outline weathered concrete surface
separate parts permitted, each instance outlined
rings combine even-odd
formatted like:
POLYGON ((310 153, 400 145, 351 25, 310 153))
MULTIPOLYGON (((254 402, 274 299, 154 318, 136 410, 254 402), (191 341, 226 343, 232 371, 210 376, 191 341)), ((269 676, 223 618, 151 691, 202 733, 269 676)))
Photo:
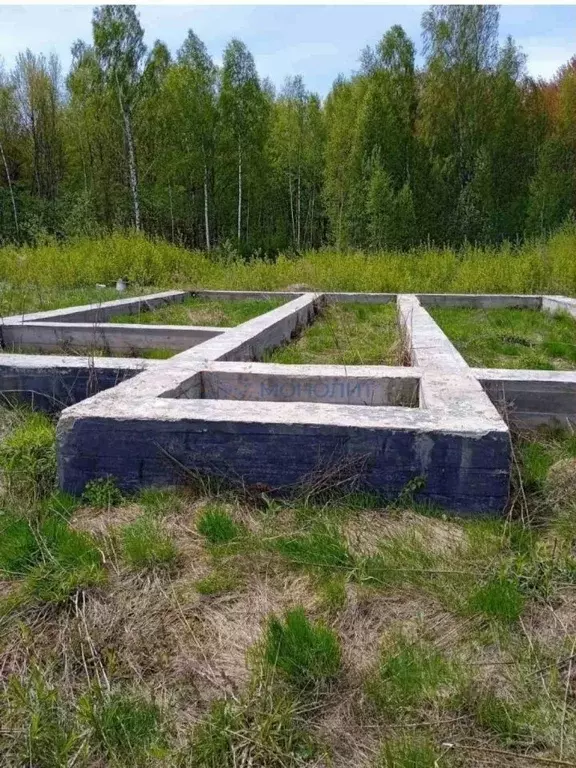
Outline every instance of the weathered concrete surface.
POLYGON ((279 299, 292 300, 301 296, 305 292, 285 291, 240 291, 218 290, 194 290, 191 294, 195 297, 216 300, 244 301, 249 300, 270 300, 279 299))
POLYGON ((422 307, 416 295, 400 295, 397 301, 399 320, 406 345, 410 351, 412 364, 424 368, 433 368, 439 371, 448 372, 466 372, 469 368, 467 363, 426 310, 422 307))
POLYGON ((57 412, 66 407, 83 400, 101 391, 114 387, 119 383, 159 364, 160 361, 129 358, 99 358, 21 355, 1 354, 0 359, 0 393, 7 398, 27 402, 35 408, 44 411, 57 412))
POLYGON ((124 488, 171 484, 185 479, 186 469, 225 477, 229 482, 262 483, 272 491, 282 491, 337 467, 366 486, 395 495, 417 476, 427 478, 420 498, 469 513, 500 511, 507 493, 508 473, 507 430, 498 426, 491 428, 476 418, 463 419, 410 408, 378 407, 302 403, 288 404, 279 409, 276 403, 197 400, 188 401, 164 399, 116 400, 113 406, 95 398, 64 411, 58 427, 60 485, 67 491, 80 492, 87 480, 107 474, 117 475, 124 488))
POLYGON ((394 302, 397 298, 397 294, 387 293, 370 293, 348 292, 327 292, 323 294, 328 303, 356 303, 379 304, 386 304, 394 302))
POLYGON ((325 302, 322 294, 306 293, 283 305, 237 326, 218 338, 213 339, 176 356, 175 360, 188 362, 226 360, 251 361, 260 359, 265 352, 272 349, 289 340, 298 330, 311 322, 325 302))
POLYGON ((550 426, 576 426, 576 371, 556 371, 472 368, 472 374, 479 382, 497 408, 515 428, 532 428, 545 425, 550 426))
POLYGON ((394 496, 416 477, 425 479, 420 498, 455 509, 472 513, 501 511, 507 499, 509 464, 509 439, 507 427, 457 351, 413 295, 398 298, 400 314, 407 327, 414 360, 423 370, 383 367, 285 366, 249 363, 292 336, 301 327, 311 321, 327 296, 308 293, 241 325, 62 413, 58 431, 60 481, 63 487, 76 493, 91 478, 113 473, 124 487, 172 484, 188 471, 224 475, 228 481, 263 484, 282 491, 336 466, 366 486, 394 496), (420 407, 402 407, 413 402, 418 394, 420 407), (362 385, 372 389, 367 398, 362 385))
POLYGON ((373 406, 393 405, 397 406, 414 407, 418 406, 418 398, 420 374, 409 368, 373 366, 354 366, 350 368, 339 365, 287 365, 277 364, 220 362, 206 365, 202 372, 202 398, 209 399, 253 400, 275 402, 308 402, 373 406))
POLYGON ((104 322, 114 316, 124 314, 136 314, 157 309, 170 303, 181 302, 192 295, 190 291, 167 291, 144 296, 121 299, 98 303, 16 315, 0 319, 0 323, 14 324, 40 321, 63 322, 104 322))
POLYGON ((566 312, 576 319, 576 299, 560 296, 542 296, 542 309, 553 314, 560 312, 566 312))
POLYGON ((453 307, 489 309, 504 308, 523 308, 537 310, 542 309, 542 296, 536 295, 490 294, 428 294, 416 294, 422 306, 427 307, 453 307))
POLYGON ((149 325, 105 323, 94 324, 77 322, 71 323, 54 323, 37 321, 20 324, 5 324, 0 327, 0 337, 3 347, 9 349, 16 347, 29 348, 38 351, 61 351, 63 347, 86 349, 102 349, 112 352, 126 352, 160 348, 179 352, 221 335, 228 329, 196 326, 162 325, 149 325))

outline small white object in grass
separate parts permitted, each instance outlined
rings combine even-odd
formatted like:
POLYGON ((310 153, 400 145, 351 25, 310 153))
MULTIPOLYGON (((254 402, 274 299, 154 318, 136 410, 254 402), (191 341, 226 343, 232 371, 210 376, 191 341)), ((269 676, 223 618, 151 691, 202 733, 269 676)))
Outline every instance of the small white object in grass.
POLYGON ((123 278, 121 278, 117 280, 116 285, 116 290, 119 292, 124 292, 126 289, 126 283, 123 278))
POLYGON ((105 289, 107 286, 104 284, 96 284, 96 288, 103 289, 105 289))

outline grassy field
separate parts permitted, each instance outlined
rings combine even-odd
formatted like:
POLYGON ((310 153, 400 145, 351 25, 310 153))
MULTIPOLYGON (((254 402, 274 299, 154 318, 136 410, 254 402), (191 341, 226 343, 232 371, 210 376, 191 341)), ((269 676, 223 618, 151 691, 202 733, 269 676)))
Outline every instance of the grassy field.
MULTIPOLYGON (((93 289, 97 282, 113 286, 118 278, 124 276, 137 285, 170 288, 285 289, 298 286, 319 290, 398 292, 488 292, 576 294, 576 226, 568 226, 545 242, 529 243, 517 248, 505 246, 499 249, 485 250, 470 248, 460 253, 448 250, 423 249, 409 254, 392 252, 365 254, 355 252, 341 253, 328 250, 303 253, 300 257, 282 256, 275 262, 254 261, 249 262, 192 252, 165 242, 149 240, 141 236, 119 234, 100 240, 79 240, 61 245, 49 245, 33 248, 0 248, 0 276, 13 290, 15 303, 18 290, 49 289, 93 289)), ((23 309, 31 306, 28 301, 22 302, 23 309)))
POLYGON ((183 302, 171 304, 153 311, 128 315, 118 315, 112 318, 110 322, 123 323, 148 324, 191 325, 217 327, 235 326, 277 307, 285 302, 276 300, 260 300, 232 301, 197 298, 190 298, 183 302))
POLYGON ((393 303, 385 305, 347 304, 336 304, 326 307, 312 325, 306 328, 299 338, 271 352, 266 359, 271 362, 299 364, 375 364, 402 365, 402 342, 396 315, 396 307, 393 303))
POLYGON ((563 313, 552 315, 548 313, 522 309, 496 309, 430 308, 430 313, 455 345, 470 365, 481 367, 530 369, 571 370, 576 368, 576 324, 573 318, 563 313))
MULTIPOLYGON (((576 765, 576 438, 573 433, 548 431, 515 436, 515 475, 509 511, 500 519, 461 519, 414 503, 410 487, 393 503, 357 490, 335 493, 328 481, 279 502, 264 494, 232 491, 200 477, 181 490, 149 489, 125 498, 108 477, 90 484, 80 499, 56 491, 55 422, 40 414, 5 408, 0 410, 0 766, 45 768, 302 768, 531 768, 576 765)), ((116 298, 115 290, 94 287, 127 275, 132 294, 187 287, 266 289, 300 287, 335 290, 542 292, 576 294, 576 233, 568 228, 546 243, 513 250, 371 255, 320 253, 268 263, 225 262, 132 235, 28 250, 0 249, 2 315, 116 298)), ((392 306, 360 311, 339 304, 295 343, 277 352, 282 362, 324 362, 359 346, 352 363, 394 361, 397 340, 392 306)), ((470 322, 474 350, 487 330, 470 322)), ((515 324, 513 333, 532 342, 531 330, 515 324)), ((538 352, 557 362, 559 353, 543 346, 538 352)))
POLYGON ((576 440, 573 434, 550 432, 522 436, 516 439, 517 476, 509 515, 504 519, 465 520, 411 503, 409 489, 393 504, 360 492, 337 495, 325 488, 305 489, 287 502, 228 490, 201 480, 180 491, 150 489, 124 498, 109 479, 91 483, 80 500, 55 491, 54 425, 48 418, 24 410, 0 413, 0 689, 0 763, 4 766, 165 766, 282 768, 303 766, 391 768, 576 765, 575 639, 576 635, 576 440))

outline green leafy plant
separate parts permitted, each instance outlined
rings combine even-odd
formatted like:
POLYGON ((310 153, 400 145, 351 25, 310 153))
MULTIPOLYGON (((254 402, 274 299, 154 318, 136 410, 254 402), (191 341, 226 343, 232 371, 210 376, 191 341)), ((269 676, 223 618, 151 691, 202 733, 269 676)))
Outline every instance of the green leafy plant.
POLYGON ((102 477, 90 481, 86 484, 83 495, 83 500, 86 505, 101 509, 107 509, 122 504, 123 500, 123 496, 117 486, 116 481, 112 476, 102 477))

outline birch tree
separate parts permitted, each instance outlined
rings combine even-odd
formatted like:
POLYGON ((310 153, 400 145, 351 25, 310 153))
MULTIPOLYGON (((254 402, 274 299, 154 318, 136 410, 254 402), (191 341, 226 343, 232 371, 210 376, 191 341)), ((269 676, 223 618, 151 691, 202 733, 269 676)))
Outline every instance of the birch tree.
POLYGON ((249 204, 245 197, 245 190, 254 170, 253 165, 263 150, 267 127, 267 111, 266 98, 261 88, 254 61, 252 55, 241 41, 233 39, 225 49, 221 78, 219 105, 222 130, 226 143, 233 146, 236 157, 237 180, 236 237, 239 244, 248 233, 249 204))
POLYGON ((136 230, 140 230, 141 222, 135 142, 134 141, 133 112, 139 93, 139 87, 142 74, 142 64, 146 51, 143 39, 144 33, 134 6, 126 5, 99 6, 94 10, 92 23, 93 31, 94 49, 104 75, 106 85, 116 93, 122 123, 126 153, 129 183, 133 208, 133 222, 136 230))

